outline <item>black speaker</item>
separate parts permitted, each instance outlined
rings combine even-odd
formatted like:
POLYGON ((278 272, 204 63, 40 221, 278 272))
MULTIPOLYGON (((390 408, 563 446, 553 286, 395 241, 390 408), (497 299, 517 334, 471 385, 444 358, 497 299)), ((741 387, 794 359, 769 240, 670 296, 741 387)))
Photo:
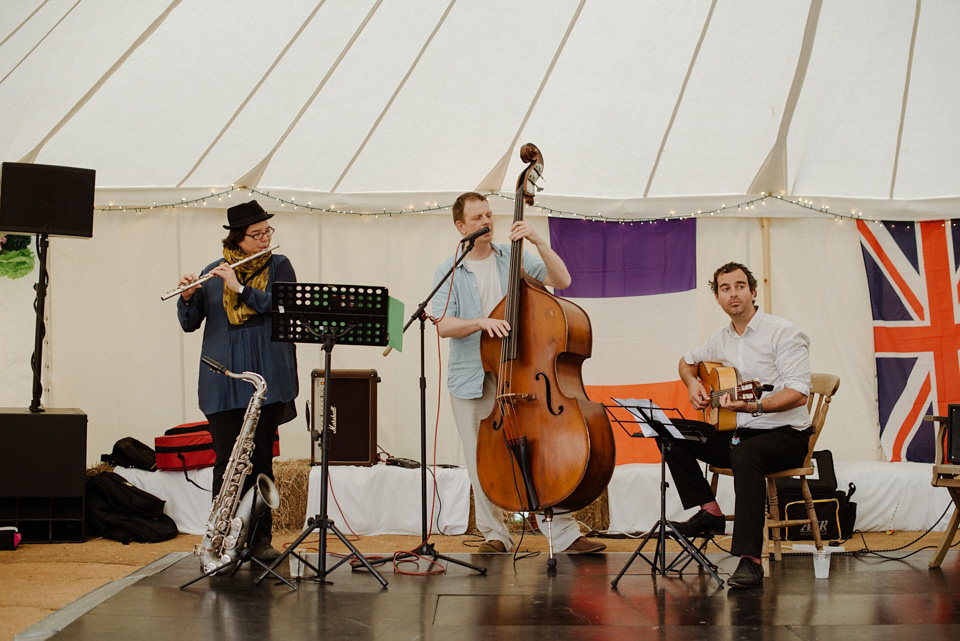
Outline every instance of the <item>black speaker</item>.
MULTIPOLYGON (((371 466, 377 462, 377 385, 380 381, 376 370, 330 370, 330 416, 328 424, 332 427, 328 438, 328 463, 332 465, 348 465, 371 466)), ((324 386, 324 369, 314 369, 311 375, 312 398, 311 429, 319 432, 321 425, 319 417, 322 412, 325 391, 324 386)), ((318 466, 321 462, 321 444, 319 439, 312 443, 311 463, 318 466)))
POLYGON ((93 213, 95 186, 95 170, 28 163, 17 163, 3 162, 0 180, 0 232, 59 236, 92 237, 93 213))
POLYGON ((0 526, 13 526, 18 528, 25 542, 82 542, 84 538, 84 509, 86 470, 86 446, 87 416, 79 409, 47 409, 39 414, 18 408, 0 408, 0 526))
POLYGON ((960 404, 950 404, 948 407, 948 421, 946 433, 946 440, 944 454, 944 463, 960 464, 960 404))

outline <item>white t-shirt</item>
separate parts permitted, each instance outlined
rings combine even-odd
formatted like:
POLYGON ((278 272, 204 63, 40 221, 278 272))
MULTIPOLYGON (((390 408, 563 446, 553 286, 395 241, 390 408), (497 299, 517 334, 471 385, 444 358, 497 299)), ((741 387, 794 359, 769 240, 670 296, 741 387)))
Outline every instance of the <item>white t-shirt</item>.
POLYGON ((463 263, 464 267, 476 276, 480 297, 481 312, 483 317, 488 317, 495 307, 502 299, 504 295, 497 269, 496 256, 491 253, 487 258, 480 260, 465 259, 463 263))

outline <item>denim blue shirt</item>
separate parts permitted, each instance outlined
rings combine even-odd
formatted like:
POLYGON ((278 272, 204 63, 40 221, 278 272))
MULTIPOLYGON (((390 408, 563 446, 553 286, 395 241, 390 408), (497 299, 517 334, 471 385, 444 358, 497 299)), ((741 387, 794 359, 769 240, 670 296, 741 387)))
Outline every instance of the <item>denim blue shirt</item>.
MULTIPOLYGON (((455 396, 463 399, 479 398, 482 394, 484 374, 480 354, 481 331, 462 338, 450 338, 450 344, 447 383, 448 390, 455 396)), ((443 284, 432 300, 432 315, 438 318, 443 314, 446 306, 446 315, 462 319, 481 318, 480 293, 475 275, 460 262, 450 279, 443 284), (453 290, 447 307, 447 300, 452 281, 453 290)), ((510 254, 510 245, 492 244, 502 290, 505 296, 508 286, 510 254)), ((522 265, 525 273, 542 282, 547 277, 547 270, 542 260, 525 251, 522 265)), ((451 256, 438 267, 433 280, 434 286, 444 277, 456 259, 451 256)))

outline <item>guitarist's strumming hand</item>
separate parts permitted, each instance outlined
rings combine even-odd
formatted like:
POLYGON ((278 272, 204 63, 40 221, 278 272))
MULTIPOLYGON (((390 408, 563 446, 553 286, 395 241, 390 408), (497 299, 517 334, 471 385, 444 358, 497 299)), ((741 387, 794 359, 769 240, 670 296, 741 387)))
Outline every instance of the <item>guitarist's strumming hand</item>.
POLYGON ((695 379, 688 388, 689 392, 689 399, 692 406, 699 411, 707 408, 710 404, 710 397, 708 392, 702 383, 699 380, 695 379))

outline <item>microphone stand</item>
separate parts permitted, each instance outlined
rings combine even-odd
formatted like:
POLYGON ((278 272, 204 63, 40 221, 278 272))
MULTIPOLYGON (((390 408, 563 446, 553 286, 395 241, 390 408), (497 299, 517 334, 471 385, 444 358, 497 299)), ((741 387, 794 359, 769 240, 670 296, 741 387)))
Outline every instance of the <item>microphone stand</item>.
MULTIPOLYGON (((430 531, 427 520, 427 501, 426 496, 427 478, 426 463, 427 459, 426 446, 426 387, 425 364, 425 324, 426 318, 425 309, 439 289, 450 277, 456 268, 473 248, 476 238, 467 238, 465 243, 467 247, 455 260, 451 267, 426 298, 417 308, 405 324, 401 333, 404 333, 415 320, 419 320, 420 328, 420 403, 421 453, 421 510, 422 542, 420 546, 411 552, 404 552, 394 556, 397 560, 414 556, 427 556, 472 569, 482 574, 486 574, 487 569, 439 554, 428 540, 430 531)), ((385 559, 373 561, 373 563, 385 563, 385 559)), ((436 492, 436 477, 434 477, 434 487, 436 492)), ((389 353, 390 349, 384 352, 384 357, 389 353)))

